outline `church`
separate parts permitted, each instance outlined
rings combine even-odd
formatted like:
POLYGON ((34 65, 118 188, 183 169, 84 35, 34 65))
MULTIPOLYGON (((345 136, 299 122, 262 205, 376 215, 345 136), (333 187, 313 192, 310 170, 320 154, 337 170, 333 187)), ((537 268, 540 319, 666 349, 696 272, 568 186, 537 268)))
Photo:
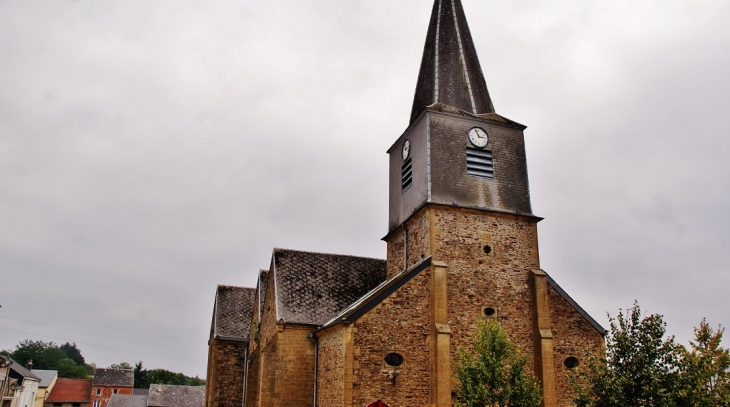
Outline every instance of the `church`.
POLYGON ((387 244, 385 260, 274 248, 268 268, 259 272, 256 288, 219 286, 216 292, 209 341, 206 407, 331 407, 338 406, 445 407, 453 405, 454 363, 458 347, 469 347, 479 319, 493 318, 502 324, 512 340, 529 359, 529 366, 541 384, 544 407, 573 406, 567 372, 601 349, 606 331, 540 268, 537 229, 540 218, 532 213, 523 132, 526 126, 497 114, 486 84, 460 0, 435 0, 427 35, 408 128, 389 147, 389 218, 384 240, 387 244))

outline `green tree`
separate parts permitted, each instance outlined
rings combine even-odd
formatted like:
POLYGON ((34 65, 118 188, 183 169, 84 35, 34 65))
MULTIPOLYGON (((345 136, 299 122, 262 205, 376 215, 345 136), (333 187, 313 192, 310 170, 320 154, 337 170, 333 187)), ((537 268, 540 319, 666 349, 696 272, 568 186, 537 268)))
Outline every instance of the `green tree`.
POLYGON ((58 365, 62 359, 66 358, 65 353, 53 342, 35 341, 29 340, 25 340, 20 342, 10 356, 20 364, 25 365, 32 360, 34 369, 44 369, 57 370, 58 365))
POLYGON ((605 355, 588 360, 587 367, 571 377, 576 393, 576 404, 580 407, 589 406, 593 407, 656 406, 669 407, 677 405, 677 391, 681 384, 681 371, 679 367, 685 348, 675 343, 673 335, 665 339, 666 325, 661 315, 653 314, 642 318, 639 305, 635 302, 633 307, 627 310, 625 315, 621 309, 615 319, 609 316, 611 330, 606 338, 605 355))
POLYGON ((65 358, 60 360, 54 370, 57 370, 59 377, 68 378, 73 378, 84 379, 88 377, 88 373, 85 365, 79 365, 75 363, 71 358, 65 358))
POLYGON ((112 369, 120 369, 129 370, 133 369, 131 365, 127 362, 122 362, 118 364, 113 364, 109 367, 112 369))
POLYGON ((491 320, 485 322, 479 319, 472 352, 460 346, 455 366, 457 384, 455 388, 456 393, 455 404, 460 407, 537 407, 541 400, 541 391, 536 379, 526 368, 528 360, 509 339, 506 332, 498 322, 491 320))
POLYGON ((189 377, 181 373, 178 373, 163 369, 158 369, 148 370, 143 367, 143 362, 139 361, 134 367, 135 387, 147 389, 153 384, 183 385, 194 386, 200 386, 205 385, 205 380, 195 377, 189 377))
POLYGON ((143 368, 143 362, 139 361, 134 367, 134 384, 136 388, 141 388, 145 389, 149 388, 150 383, 148 379, 148 371, 143 368))
POLYGON ((679 393, 679 405, 690 407, 711 407, 730 406, 730 352, 720 346, 724 330, 721 326, 716 332, 711 328, 704 318, 699 328, 695 328, 695 340, 690 342, 691 350, 687 351, 683 356, 681 365, 682 377, 679 393))
POLYGON ((72 360, 78 365, 85 365, 85 359, 82 355, 80 350, 77 347, 75 343, 71 344, 67 342, 59 347, 65 354, 67 358, 72 360))

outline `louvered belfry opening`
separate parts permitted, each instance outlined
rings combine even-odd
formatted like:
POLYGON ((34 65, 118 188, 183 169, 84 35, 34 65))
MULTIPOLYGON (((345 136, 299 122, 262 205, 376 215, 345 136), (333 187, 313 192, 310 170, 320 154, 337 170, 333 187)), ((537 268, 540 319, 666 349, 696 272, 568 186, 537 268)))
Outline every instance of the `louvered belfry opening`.
POLYGON ((405 191, 412 183, 412 173, 413 175, 412 166, 412 162, 410 157, 405 160, 402 166, 402 191, 405 191))
POLYGON ((486 150, 475 148, 467 147, 466 154, 467 174, 470 175, 488 178, 493 178, 494 176, 493 158, 491 150, 486 150))

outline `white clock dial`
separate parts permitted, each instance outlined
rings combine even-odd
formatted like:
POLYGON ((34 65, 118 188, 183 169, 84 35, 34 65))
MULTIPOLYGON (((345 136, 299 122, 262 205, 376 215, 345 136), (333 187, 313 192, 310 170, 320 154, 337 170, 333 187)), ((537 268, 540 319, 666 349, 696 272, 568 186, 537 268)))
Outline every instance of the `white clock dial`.
POLYGON ((474 146, 482 148, 486 146, 488 142, 488 135, 484 129, 478 127, 474 127, 469 131, 468 136, 469 140, 474 146))
POLYGON ((402 151, 402 156, 403 160, 405 160, 409 157, 410 149, 410 141, 407 139, 406 139, 403 144, 402 151))

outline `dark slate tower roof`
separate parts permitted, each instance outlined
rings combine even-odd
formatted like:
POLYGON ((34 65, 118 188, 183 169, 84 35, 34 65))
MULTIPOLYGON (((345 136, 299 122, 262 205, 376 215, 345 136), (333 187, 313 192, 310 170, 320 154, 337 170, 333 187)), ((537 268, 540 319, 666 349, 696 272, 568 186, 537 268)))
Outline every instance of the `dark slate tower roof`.
POLYGON ((437 104, 447 105, 471 114, 495 113, 465 16, 461 0, 435 0, 425 45, 411 116, 410 123, 413 123, 425 107, 437 104))

